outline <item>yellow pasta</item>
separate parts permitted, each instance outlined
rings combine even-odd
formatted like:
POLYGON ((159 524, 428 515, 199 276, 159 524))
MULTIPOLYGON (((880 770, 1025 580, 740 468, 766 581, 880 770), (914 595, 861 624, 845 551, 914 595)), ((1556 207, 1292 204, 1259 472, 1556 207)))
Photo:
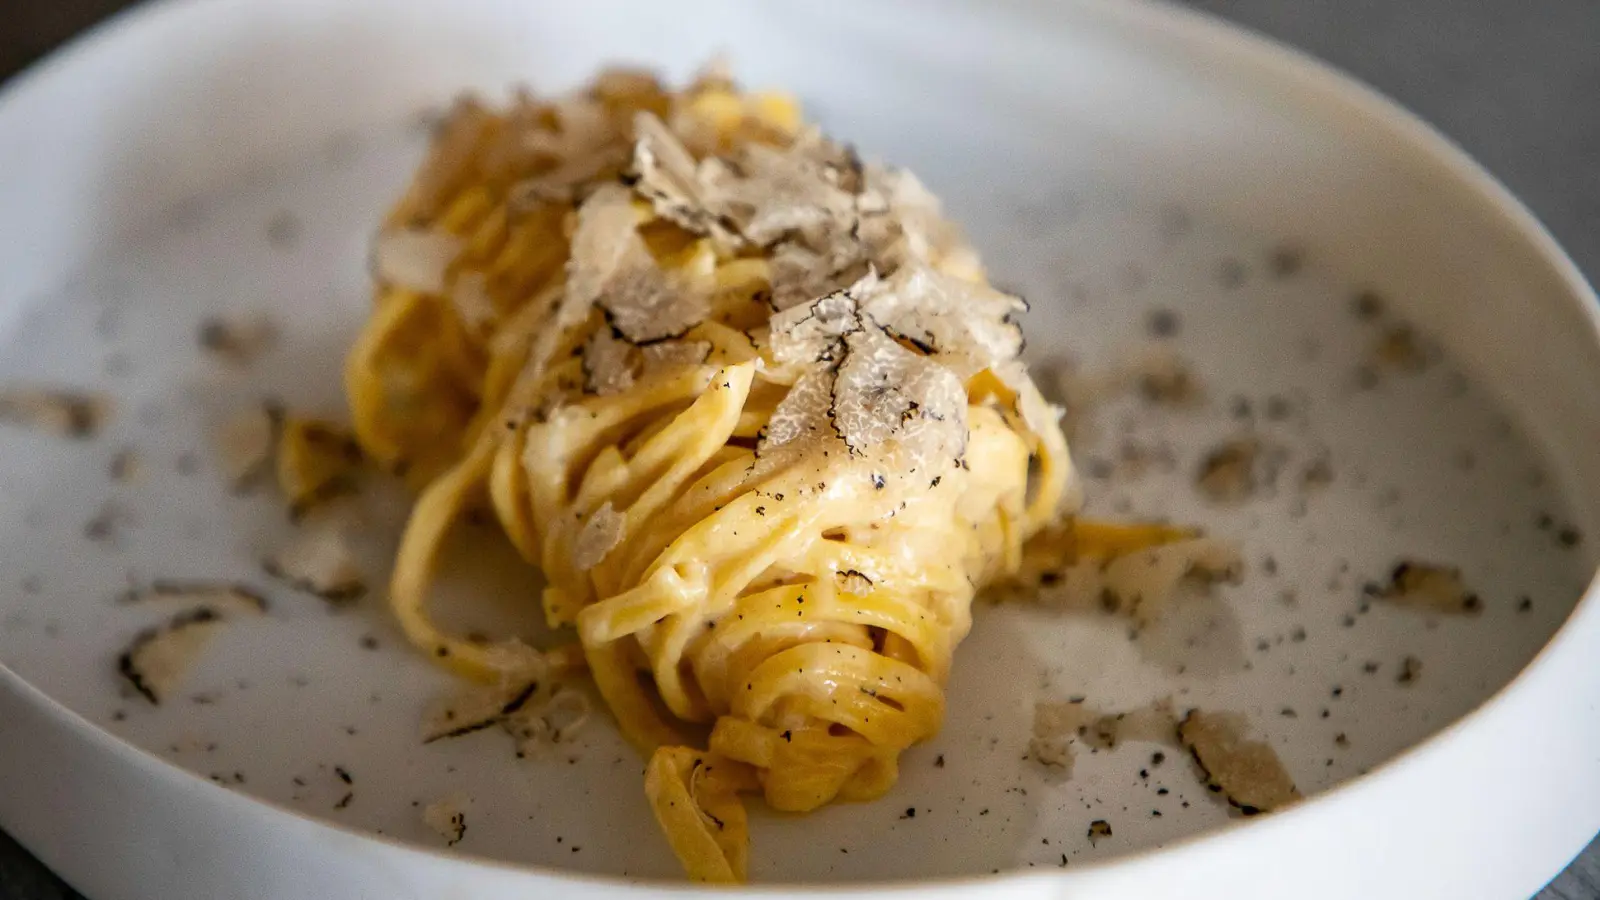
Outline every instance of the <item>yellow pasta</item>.
POLYGON ((952 652, 969 630, 975 591, 1022 568, 1026 540, 1049 529, 1061 551, 1105 555, 1175 539, 1173 530, 1071 530, 1072 469, 1056 419, 1017 360, 1020 301, 986 286, 976 257, 909 174, 869 165, 801 124, 795 103, 782 95, 743 95, 715 73, 674 94, 644 74, 616 71, 576 94, 547 101, 520 94, 503 112, 465 101, 444 122, 421 172, 387 220, 374 255, 378 283, 373 315, 349 355, 346 377, 356 434, 368 456, 406 474, 421 490, 398 555, 390 597, 411 641, 462 676, 501 684, 584 663, 625 736, 649 758, 644 788, 670 844, 693 879, 725 883, 746 877, 745 794, 759 792, 773 808, 791 811, 880 796, 895 783, 899 753, 940 728, 952 652), (439 630, 426 608, 439 542, 465 510, 487 508, 548 584, 537 599, 552 626, 573 628, 579 647, 550 654, 514 642, 477 643, 439 630))

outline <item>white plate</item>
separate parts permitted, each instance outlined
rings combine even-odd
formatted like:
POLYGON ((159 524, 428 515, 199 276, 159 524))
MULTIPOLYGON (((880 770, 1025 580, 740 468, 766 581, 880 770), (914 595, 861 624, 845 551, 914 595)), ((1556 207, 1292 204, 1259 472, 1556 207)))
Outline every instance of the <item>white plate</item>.
MULTIPOLYGON (((678 873, 642 799, 639 761, 601 724, 570 750, 520 762, 495 733, 421 747, 415 739, 420 707, 447 679, 405 648, 376 598, 343 615, 265 581, 256 562, 286 530, 273 499, 230 497, 206 448, 211 424, 248 398, 274 393, 298 408, 339 411, 339 358, 365 308, 364 241, 422 147, 418 116, 462 88, 565 87, 608 60, 646 60, 679 77, 717 50, 730 51, 747 83, 792 87, 831 131, 921 173, 968 225, 997 279, 1031 296, 1030 354, 1102 367, 1142 346, 1153 309, 1178 313, 1177 349, 1191 360, 1209 396, 1204 409, 1167 413, 1127 400, 1096 414, 1074 449, 1086 471, 1131 445, 1171 449, 1143 475, 1089 481, 1092 508, 1111 515, 1167 515, 1242 541, 1251 569, 1243 584, 1194 601, 1137 641, 1114 618, 986 607, 957 659, 943 735, 908 754, 891 796, 798 819, 755 813, 752 877, 764 883, 892 882, 922 892, 1091 897, 1527 896, 1599 828, 1600 599, 1583 595, 1600 543, 1600 349, 1593 294, 1524 210, 1449 145, 1380 99, 1306 60, 1183 11, 1136 2, 1020 3, 590 3, 205 0, 159 3, 115 21, 18 81, 0 103, 0 379, 105 390, 119 410, 105 434, 86 443, 0 430, 0 758, 0 823, 89 897, 506 897, 544 890, 607 897, 678 873), (1153 766, 1150 744, 1087 755, 1064 784, 1024 759, 1033 703, 1080 694, 1111 710, 1159 698, 1246 713, 1313 799, 1288 812, 1236 826, 1176 754, 1153 766), (119 692, 113 654, 155 614, 112 603, 129 584, 167 576, 244 578, 271 590, 273 614, 226 631, 175 701, 157 709, 119 692), (1362 601, 1362 586, 1406 555, 1460 565, 1487 608, 1476 618, 1429 617, 1362 601), (1213 444, 1251 429, 1288 452, 1277 486, 1237 509, 1206 506, 1191 486, 1197 461, 1213 444), (282 349, 244 373, 209 362, 193 346, 199 320, 225 310, 272 312, 286 330, 282 349), (1439 356, 1420 374, 1387 373, 1366 389, 1358 372, 1387 328, 1410 321, 1439 356), (459 790, 472 799, 467 840, 446 853, 414 807, 459 790), (126 446, 144 463, 138 482, 110 482, 107 462, 126 446), (1302 469, 1325 453, 1335 481, 1319 493, 1300 489, 1302 469), (1358 320, 1351 300, 1371 288, 1388 301, 1381 323, 1358 320), (111 539, 88 541, 84 525, 110 510, 111 539), (1414 685, 1395 678, 1407 654, 1424 666, 1414 685), (1091 846, 1086 826, 1107 819, 1115 836, 1091 846), (1297 247, 1305 264, 1289 274, 1273 259, 1297 247), (1585 537, 1564 548, 1556 534, 1569 525, 1585 537)), ((534 576, 480 531, 445 591, 474 616, 529 617, 534 576)), ((393 541, 393 522, 371 534, 374 569, 393 541)))

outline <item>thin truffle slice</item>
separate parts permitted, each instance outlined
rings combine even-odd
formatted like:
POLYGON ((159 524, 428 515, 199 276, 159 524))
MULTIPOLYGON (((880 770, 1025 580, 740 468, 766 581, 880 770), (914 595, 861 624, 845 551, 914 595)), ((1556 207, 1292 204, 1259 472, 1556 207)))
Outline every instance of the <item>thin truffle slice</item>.
POLYGON ((1023 345, 1023 336, 1015 318, 1028 308, 1023 300, 977 283, 946 275, 922 263, 904 265, 862 301, 862 313, 891 334, 938 358, 964 378, 1018 357, 1023 345))
POLYGON ((30 388, 0 389, 0 423, 14 424, 69 438, 91 438, 97 433, 112 409, 109 400, 94 394, 73 391, 30 388))
POLYGON ((865 248, 859 241, 844 236, 832 240, 822 249, 813 249, 798 241, 787 241, 776 245, 769 260, 769 274, 772 306, 775 310, 784 311, 841 290, 858 281, 868 273, 871 264, 865 248))
POLYGON ((864 188, 856 204, 862 216, 858 230, 870 248, 875 262, 889 271, 914 261, 929 262, 937 259, 943 271, 974 282, 983 280, 983 269, 975 251, 964 239, 959 228, 943 215, 940 201, 915 175, 907 170, 879 165, 868 165, 863 170, 864 188))
POLYGON ((368 589, 364 575, 340 532, 329 526, 299 534, 279 550, 263 559, 262 568, 270 575, 283 581, 295 589, 310 593, 332 603, 347 603, 363 597, 368 589))
POLYGON ((711 309, 709 295, 689 278, 677 271, 670 273, 663 270, 650 255, 641 238, 635 233, 617 269, 604 284, 599 301, 612 325, 624 339, 639 344, 680 336, 707 318, 711 309))
POLYGON ((782 365, 793 364, 805 365, 836 360, 842 348, 840 341, 845 335, 861 330, 863 326, 856 300, 856 293, 871 289, 877 278, 870 274, 849 288, 823 296, 808 304, 789 308, 773 316, 769 324, 769 342, 774 361, 782 365))
POLYGON ((1101 581, 1105 606, 1111 611, 1129 614, 1141 625, 1149 625, 1158 620, 1176 595, 1181 583, 1188 581, 1204 585, 1216 582, 1237 580, 1242 575, 1243 563, 1239 548, 1233 543, 1207 538, 1194 538, 1173 542, 1118 556, 1105 565, 1101 581))
POLYGON ((467 735, 490 727, 522 709, 539 690, 540 682, 532 681, 523 684, 504 687, 473 688, 436 700, 425 713, 422 730, 424 743, 467 735))
POLYGON ((1205 497, 1216 503, 1239 503, 1249 498, 1255 493, 1258 483, 1256 469, 1262 450, 1262 443, 1252 436, 1224 442, 1211 450, 1202 461, 1196 479, 1196 486, 1205 497))
POLYGON ((284 419, 277 444, 276 470, 279 487, 290 501, 290 519, 297 521, 326 502, 352 490, 363 462, 360 446, 343 427, 326 421, 291 417, 284 419))
POLYGON ((846 188, 849 169, 843 149, 814 132, 800 135, 787 149, 757 143, 745 146, 732 167, 713 159, 702 164, 702 178, 711 183, 710 200, 718 217, 734 223, 741 237, 762 248, 794 235, 815 246, 826 242, 830 234, 848 232, 856 220, 856 196, 846 188))
POLYGON ((669 340, 650 344, 640 349, 641 362, 639 374, 641 378, 649 378, 671 370, 687 366, 704 364, 709 357, 712 347, 708 341, 693 341, 669 340))
POLYGON ((1467 588, 1458 568, 1408 560, 1398 563, 1391 572, 1390 583, 1377 592, 1377 596, 1386 601, 1401 606, 1441 613, 1474 615, 1481 613, 1483 605, 1478 595, 1467 588))
POLYGON ((634 118, 635 140, 631 177, 635 191, 650 202, 658 215, 695 233, 708 235, 727 246, 738 246, 740 239, 708 206, 705 187, 696 160, 667 126, 651 113, 641 112, 634 118))
POLYGON ((265 604, 257 605, 258 597, 241 597, 227 593, 236 602, 226 610, 219 594, 204 605, 181 612, 162 625, 139 632, 117 659, 118 671, 137 692, 154 704, 158 704, 172 694, 220 626, 236 613, 259 615, 265 604))
POLYGON ((765 456, 777 449, 787 447, 797 448, 816 441, 836 439, 829 420, 832 398, 833 373, 830 369, 818 368, 804 372, 777 405, 762 432, 757 454, 765 456))
POLYGON ((236 490, 248 488, 271 468, 284 411, 278 406, 270 402, 230 418, 218 428, 214 440, 220 459, 220 466, 230 485, 236 490))
POLYGON ((638 344, 680 336, 710 315, 710 296, 697 281, 695 271, 666 273, 656 261, 636 229, 638 217, 625 190, 615 185, 598 189, 580 208, 568 265, 566 294, 554 328, 563 329, 579 323, 597 303, 622 339, 638 344))
POLYGON ((380 233, 373 244, 372 263, 375 277, 379 282, 403 289, 436 295, 445 292, 448 270, 460 253, 462 246, 460 239, 446 232, 430 229, 398 229, 380 233))
POLYGON ((1063 702, 1040 702, 1035 705, 1032 734, 1028 747, 1029 756, 1042 765, 1057 770, 1062 777, 1070 777, 1075 758, 1074 745, 1079 741, 1096 750, 1110 750, 1125 742, 1137 741, 1173 746, 1177 744, 1176 729, 1177 723, 1170 699, 1163 698, 1123 713, 1102 713, 1087 704, 1083 698, 1073 698, 1063 702))
POLYGON ((1035 705, 1031 737, 1028 747, 1028 756, 1042 765, 1060 770, 1061 777, 1070 777, 1075 759, 1073 747, 1075 741, 1099 715, 1081 699, 1072 699, 1064 702, 1040 702, 1035 705))
POLYGON ((1086 740, 1097 749, 1113 749, 1125 742, 1145 742, 1173 746, 1177 745, 1177 719, 1170 698, 1163 698, 1126 712, 1108 713, 1095 719, 1086 730, 1086 740))
POLYGON ((453 846, 463 839, 467 829, 464 806, 468 803, 463 795, 456 794, 428 804, 423 808, 422 821, 446 841, 447 846, 453 846))
POLYGON ((133 590, 123 595, 122 600, 129 603, 143 603, 160 602, 172 604, 183 604, 191 608, 208 608, 220 615, 242 614, 257 615, 266 612, 268 605, 266 598, 250 586, 232 582, 165 579, 157 579, 145 588, 133 590))
POLYGON ((633 363, 635 348, 632 344, 617 338, 610 329, 602 328, 596 330, 584 347, 582 365, 585 378, 585 391, 593 395, 608 396, 620 393, 630 388, 634 383, 633 363))
POLYGON ((904 348, 880 331, 871 328, 846 336, 847 355, 838 371, 833 390, 833 422, 839 434, 853 452, 862 453, 893 438, 898 440, 914 465, 942 459, 959 459, 965 450, 967 434, 967 397, 964 385, 952 370, 904 348))
POLYGON ((198 343, 202 349, 222 360, 237 365, 249 364, 276 344, 278 333, 275 323, 268 317, 261 315, 234 319, 219 317, 208 318, 201 323, 198 334, 198 343))
POLYGON ((589 696, 581 690, 563 685, 557 687, 548 696, 538 697, 507 714, 500 720, 500 724, 515 740, 518 754, 524 757, 543 748, 568 742, 585 726, 592 711, 592 706, 589 696))
POLYGON ((618 185, 606 185, 596 190, 578 209, 567 268, 567 280, 562 304, 552 325, 554 330, 565 330, 583 321, 631 252, 637 249, 640 242, 636 230, 638 219, 627 191, 618 185))
POLYGON ((580 571, 586 571, 603 561, 605 557, 621 540, 624 526, 626 521, 625 516, 614 509, 610 501, 606 501, 590 515, 574 540, 572 552, 572 564, 580 571))
POLYGON ((1179 740, 1190 753, 1211 790, 1219 793, 1245 816, 1272 811, 1300 799, 1300 794, 1275 751, 1264 742, 1249 740, 1243 737, 1247 726, 1243 716, 1233 713, 1213 713, 1191 710, 1178 725, 1179 740))

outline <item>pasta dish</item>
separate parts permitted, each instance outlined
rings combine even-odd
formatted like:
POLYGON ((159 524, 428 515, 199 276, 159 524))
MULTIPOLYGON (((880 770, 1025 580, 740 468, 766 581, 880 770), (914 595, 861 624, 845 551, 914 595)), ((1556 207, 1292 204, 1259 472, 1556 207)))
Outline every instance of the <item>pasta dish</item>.
POLYGON ((783 812, 881 796, 896 782, 898 755, 939 729, 953 648, 968 634, 976 591, 1017 575, 1042 538, 1058 553, 1100 555, 1171 539, 1170 531, 1076 523, 1077 489, 1058 417, 1020 363, 1022 300, 989 286, 975 253, 911 173, 869 163, 801 122, 796 102, 779 94, 742 93, 716 71, 673 93, 645 74, 611 70, 583 90, 551 100, 520 93, 502 110, 463 99, 439 125, 427 159, 383 224, 371 256, 377 287, 372 314, 348 357, 346 381, 356 434, 366 455, 402 474, 419 492, 395 565, 390 602, 409 639, 446 668, 510 694, 585 669, 624 735, 648 758, 644 789, 666 837, 692 879, 739 882, 747 871, 746 793, 783 812), (429 615, 427 598, 440 544, 454 522, 471 511, 487 511, 547 582, 538 600, 551 627, 573 629, 575 642, 554 649, 445 633, 429 615))

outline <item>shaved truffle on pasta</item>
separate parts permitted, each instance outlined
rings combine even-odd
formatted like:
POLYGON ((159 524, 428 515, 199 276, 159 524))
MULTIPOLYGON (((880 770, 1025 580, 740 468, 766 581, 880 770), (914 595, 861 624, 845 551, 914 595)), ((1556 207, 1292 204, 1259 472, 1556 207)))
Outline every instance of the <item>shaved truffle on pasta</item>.
POLYGON ((852 150, 800 125, 793 102, 782 95, 737 94, 725 77, 704 77, 677 94, 634 72, 552 101, 521 95, 502 112, 463 103, 446 123, 416 182, 389 217, 374 315, 350 356, 346 382, 366 455, 426 477, 398 556, 390 597, 402 627, 424 652, 461 674, 493 686, 527 684, 551 670, 549 655, 516 642, 469 641, 439 629, 426 607, 438 547, 455 518, 486 501, 519 553, 542 568, 547 584, 538 599, 552 627, 572 627, 590 675, 625 736, 649 758, 644 787, 671 845, 695 880, 740 881, 747 871, 743 794, 760 793, 774 808, 791 811, 880 796, 895 783, 899 753, 938 731, 952 652, 969 630, 975 590, 1020 571, 1023 543, 1075 513, 1070 460, 1056 417, 1020 364, 1022 300, 988 286, 974 254, 925 188, 907 173, 863 163, 852 150))

